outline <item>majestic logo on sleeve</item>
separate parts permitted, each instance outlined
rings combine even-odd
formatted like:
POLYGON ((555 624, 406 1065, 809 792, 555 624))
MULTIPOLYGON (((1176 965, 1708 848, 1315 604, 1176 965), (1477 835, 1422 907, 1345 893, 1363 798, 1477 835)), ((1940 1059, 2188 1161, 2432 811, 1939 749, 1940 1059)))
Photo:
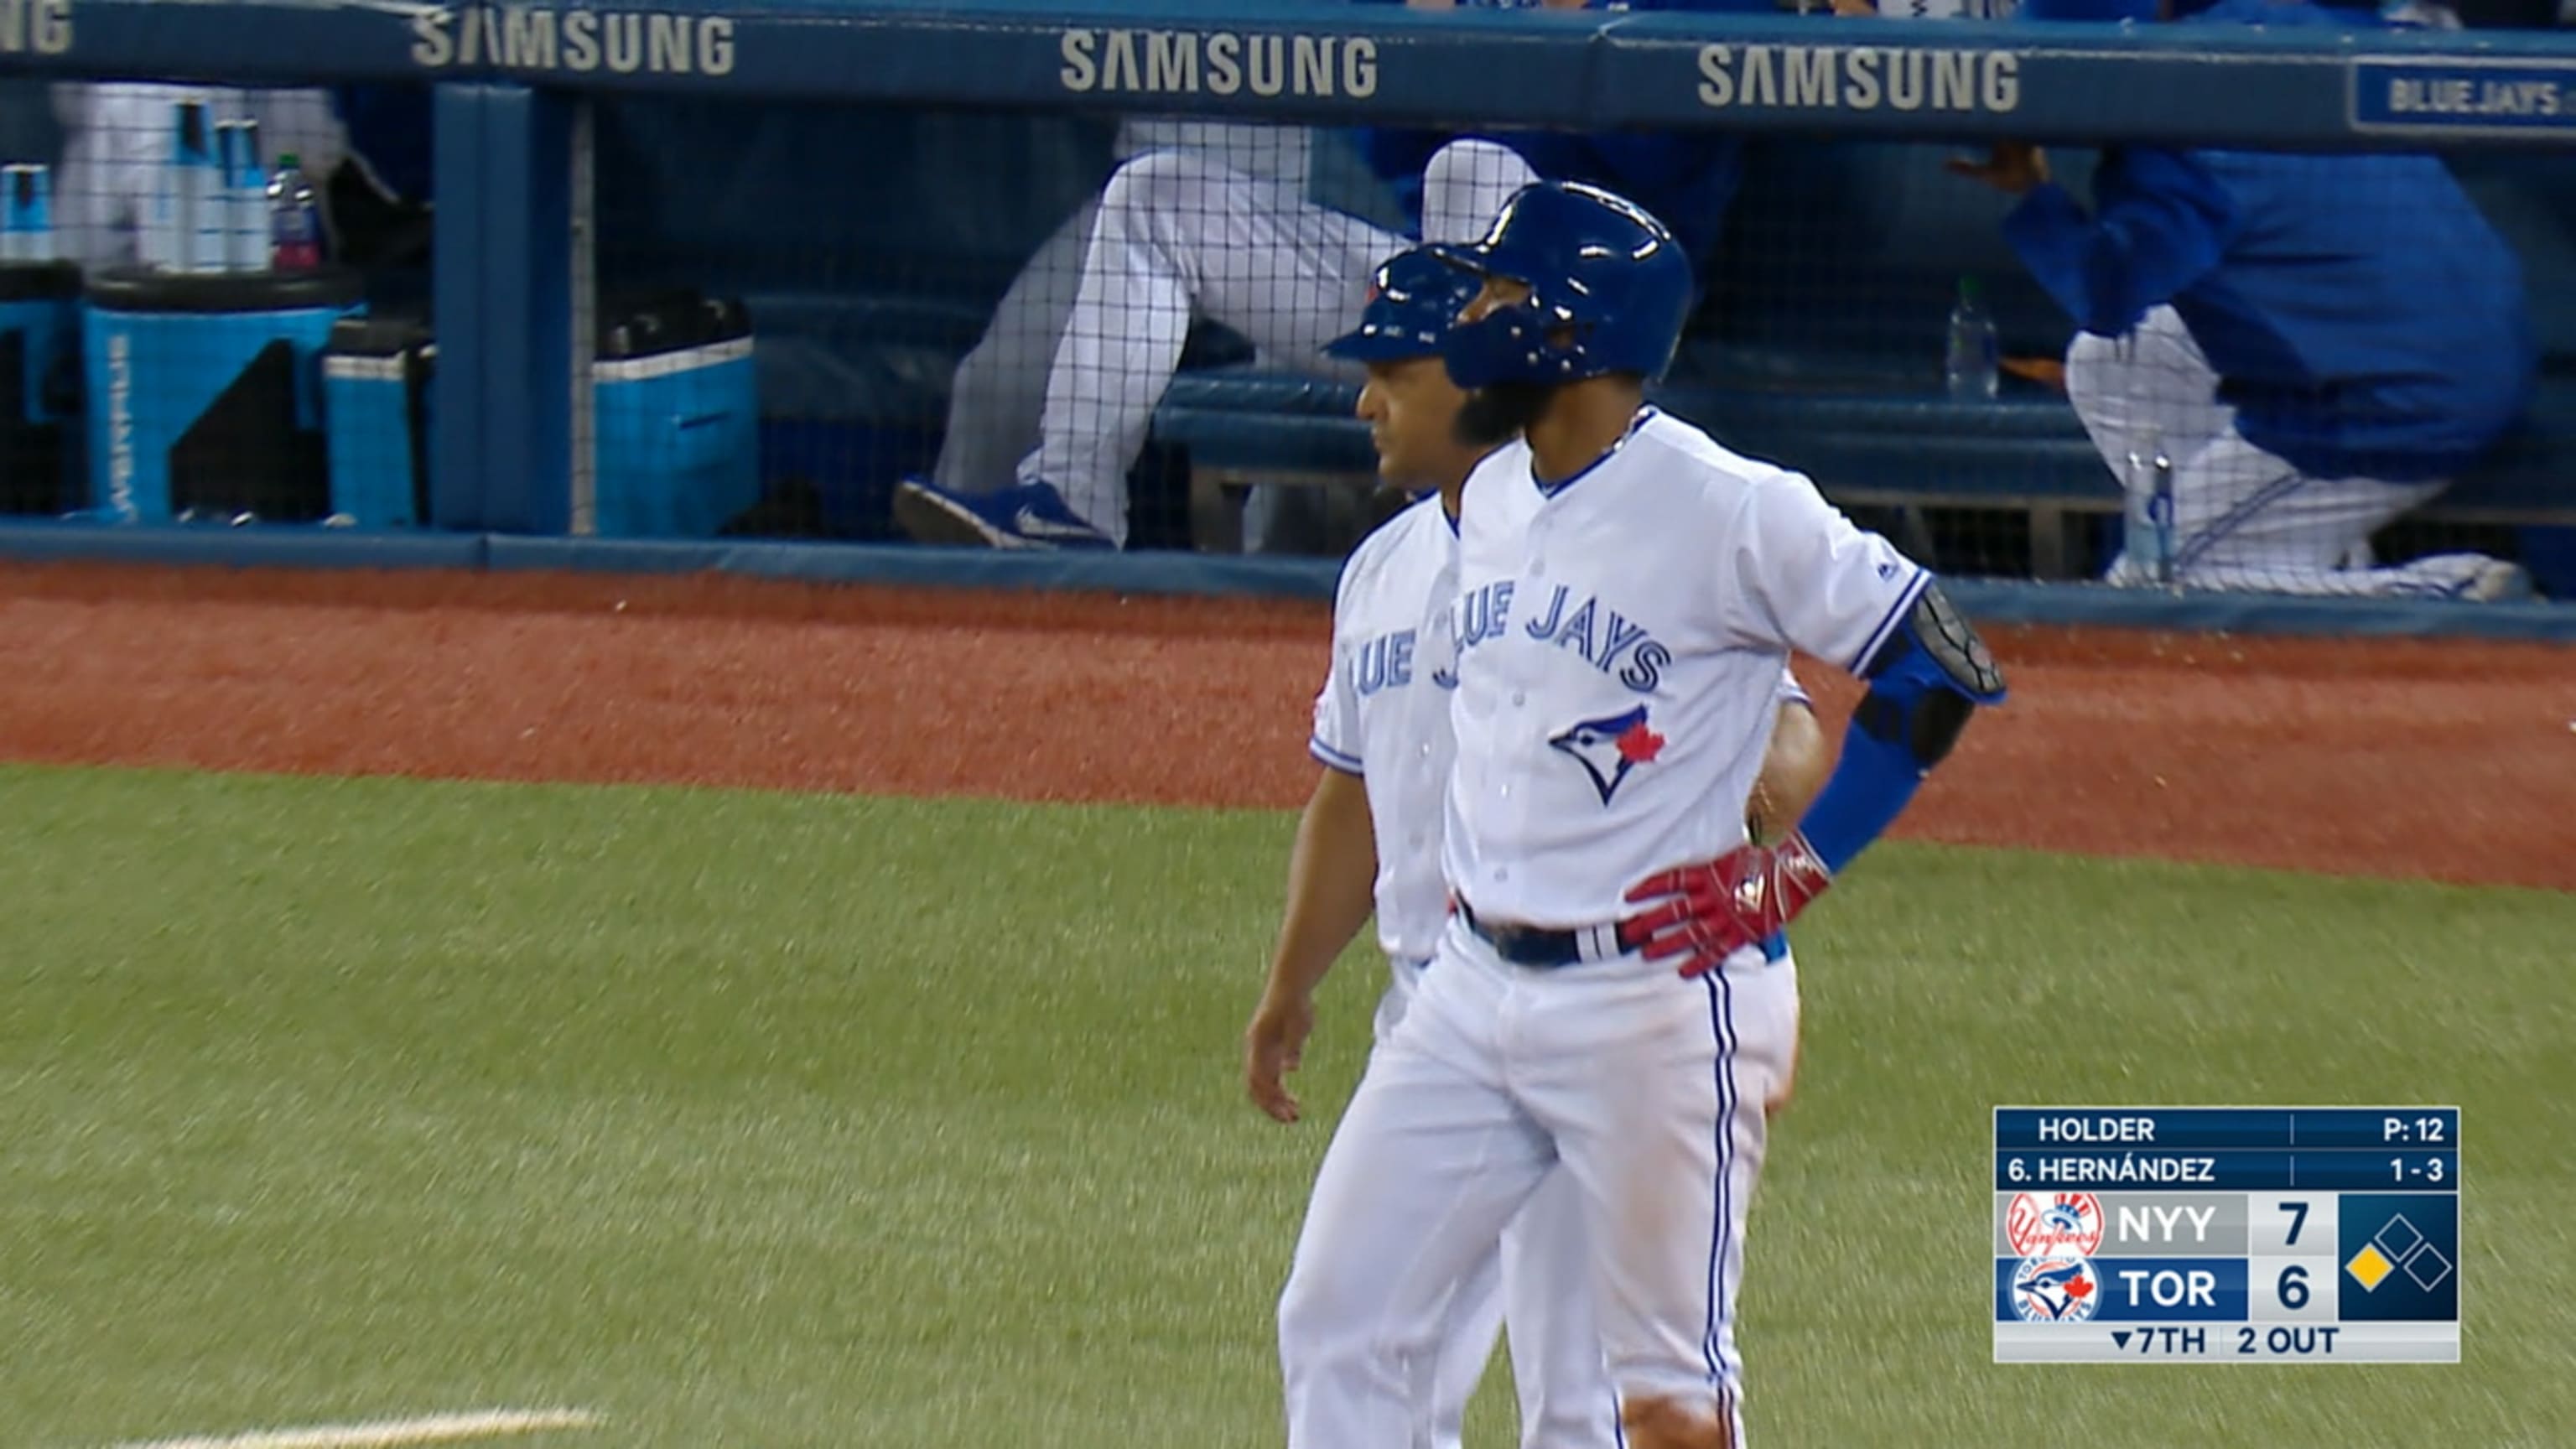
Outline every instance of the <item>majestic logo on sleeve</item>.
POLYGON ((1550 745, 1578 762, 1589 775, 1604 805, 1609 804, 1618 788, 1636 766, 1653 762, 1660 754, 1667 740, 1649 727, 1647 707, 1640 705, 1622 714, 1583 721, 1550 739, 1550 745))

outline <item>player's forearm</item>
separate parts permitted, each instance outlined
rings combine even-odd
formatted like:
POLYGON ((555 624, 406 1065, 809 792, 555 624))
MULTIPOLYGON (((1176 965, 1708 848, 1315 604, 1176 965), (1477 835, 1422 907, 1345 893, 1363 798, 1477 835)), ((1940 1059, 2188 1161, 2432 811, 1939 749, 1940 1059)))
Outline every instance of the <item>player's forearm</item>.
POLYGON ((1286 909, 1272 960, 1267 991, 1278 998, 1310 996, 1371 916, 1376 865, 1372 820, 1362 779, 1329 767, 1324 770, 1300 820, 1289 866, 1286 909))
POLYGON ((1751 798, 1747 824, 1756 843, 1770 843, 1803 817, 1817 797, 1835 764, 1822 728, 1811 707, 1794 699, 1782 703, 1751 798))

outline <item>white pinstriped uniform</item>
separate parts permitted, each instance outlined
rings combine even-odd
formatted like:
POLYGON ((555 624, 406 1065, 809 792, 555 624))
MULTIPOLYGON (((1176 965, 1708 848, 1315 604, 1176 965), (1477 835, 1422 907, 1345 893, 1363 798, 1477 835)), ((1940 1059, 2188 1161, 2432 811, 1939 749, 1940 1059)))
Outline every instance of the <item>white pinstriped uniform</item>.
MULTIPOLYGON (((1372 533, 1346 562, 1336 597, 1331 671, 1316 700, 1310 752, 1325 765, 1362 777, 1369 798, 1378 862, 1375 895, 1378 941, 1389 959, 1390 979, 1376 1018, 1381 1043, 1398 1027, 1446 928, 1447 894, 1440 870, 1442 815, 1454 753, 1450 713, 1456 655, 1453 631, 1459 560, 1458 533, 1436 498, 1425 498, 1372 533)), ((1429 1403, 1428 1443, 1435 1449, 1455 1449, 1466 1401, 1481 1375, 1507 1311, 1524 1443, 1549 1449, 1607 1449, 1617 1442, 1612 1401, 1593 1314, 1578 1196, 1567 1174, 1552 1174, 1441 1306, 1433 1350, 1413 1362, 1413 1396, 1429 1403)), ((1379 1231, 1376 1221, 1335 1221, 1320 1196, 1305 1230, 1310 1239, 1379 1231)), ((1795 1012, 1794 964, 1784 959, 1775 969, 1795 1012)), ((1782 668, 1779 698, 1806 702, 1794 676, 1782 668)), ((1282 1337, 1313 1331, 1291 1315, 1282 1337)))
POLYGON ((1893 629, 1929 578, 1884 540, 1853 527, 1801 476, 1732 454, 1690 426, 1646 409, 1621 445, 1572 481, 1543 491, 1519 443, 1489 455, 1468 481, 1451 628, 1459 643, 1451 714, 1457 752, 1445 807, 1444 880, 1480 921, 1575 932, 1592 945, 1582 964, 1550 969, 1510 965, 1453 914, 1411 1003, 1376 1052, 1324 1163, 1282 1315, 1291 1449, 1424 1443, 1411 1376, 1438 1351, 1439 1309, 1543 1181, 1568 1180, 1592 1251, 1589 1278, 1611 1379, 1622 1394, 1709 1404, 1727 1417, 1741 1446, 1741 1368, 1731 1328, 1749 1208, 1766 1142, 1764 1103, 1786 1084, 1797 1027, 1794 976, 1749 948, 1699 980, 1616 950, 1611 923, 1634 912, 1623 894, 1647 875, 1734 849, 1776 715, 1779 679, 1793 648, 1852 668, 1893 629))

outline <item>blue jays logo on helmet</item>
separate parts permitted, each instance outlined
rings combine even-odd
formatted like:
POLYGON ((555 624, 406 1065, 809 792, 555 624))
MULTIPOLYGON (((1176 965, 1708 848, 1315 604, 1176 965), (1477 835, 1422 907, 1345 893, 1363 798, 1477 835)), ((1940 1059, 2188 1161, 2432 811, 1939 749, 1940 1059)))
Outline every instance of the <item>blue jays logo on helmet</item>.
POLYGON ((1356 328, 1327 344, 1323 350, 1332 357, 1361 362, 1389 362, 1438 356, 1442 338, 1480 287, 1477 279, 1417 248, 1402 252, 1381 264, 1373 274, 1369 297, 1356 328))
POLYGON ((1647 708, 1641 704, 1621 714, 1582 721, 1548 740, 1551 747, 1573 758, 1585 769, 1605 806, 1610 803, 1618 787, 1638 765, 1655 761, 1667 741, 1648 726, 1647 708))
POLYGON ((1671 363, 1695 296, 1690 264, 1667 227, 1635 202, 1584 182, 1547 181, 1524 187, 1506 203, 1480 242, 1425 248, 1452 265, 1482 277, 1511 279, 1532 289, 1526 303, 1499 308, 1450 332, 1441 349, 1454 382, 1468 390, 1506 382, 1555 384, 1621 372, 1657 379, 1671 363))

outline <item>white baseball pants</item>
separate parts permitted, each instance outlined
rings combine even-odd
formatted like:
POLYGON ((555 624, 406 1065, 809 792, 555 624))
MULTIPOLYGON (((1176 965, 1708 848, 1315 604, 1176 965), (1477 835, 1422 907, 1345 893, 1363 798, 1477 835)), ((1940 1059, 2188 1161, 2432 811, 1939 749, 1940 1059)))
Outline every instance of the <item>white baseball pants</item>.
MULTIPOLYGON (((1017 481, 1056 485, 1074 512, 1122 544, 1126 534, 1126 478, 1146 439, 1153 410, 1167 389, 1194 319, 1209 318, 1246 336, 1265 365, 1323 376, 1355 376, 1357 371, 1326 360, 1319 349, 1353 325, 1375 266, 1410 243, 1359 218, 1311 203, 1294 182, 1259 178, 1195 151, 1154 151, 1120 166, 1100 199, 1067 318, 1056 342, 1044 388, 1036 445, 1017 468, 1017 481)), ((1425 237, 1458 241, 1480 235, 1494 208, 1531 174, 1515 154, 1491 142, 1462 142, 1443 149, 1426 170, 1425 237)))
MULTIPOLYGON (((1505 1324, 1526 1449, 1613 1449, 1617 1441, 1614 1404, 1590 1300, 1589 1268, 1579 1204, 1568 1173, 1552 1171, 1501 1235, 1499 1251, 1484 1255, 1453 1290, 1439 1317, 1435 1348, 1423 1363, 1429 1375, 1411 1391, 1428 1397, 1430 1449, 1459 1449, 1466 1410, 1505 1324)), ((1381 1047, 1405 1015, 1424 969, 1422 964, 1392 963, 1392 984, 1380 1001, 1375 1035, 1381 1047)))
POLYGON ((1081 206, 1047 239, 1015 276, 981 337, 954 371, 943 442, 932 479, 939 488, 960 494, 990 493, 1013 485, 1019 461, 1036 449, 1050 363, 1071 315, 1099 205, 1097 197, 1081 206))
POLYGON ((1454 921, 1411 1007, 1373 1059, 1324 1160, 1280 1311, 1289 1449, 1423 1449, 1435 1443, 1432 1401, 1420 1385, 1433 1371, 1453 1297, 1552 1173, 1569 1181, 1589 1248, 1589 1288, 1611 1381, 1622 1398, 1666 1397, 1721 1413, 1744 1444, 1733 1319, 1747 1220, 1766 1142, 1765 1104, 1786 1085, 1796 1033, 1795 971, 1742 952, 1737 965, 1695 981, 1639 957, 1541 972, 1508 965, 1454 921))
MULTIPOLYGON (((2467 590, 2493 561, 2472 553, 2437 555, 2394 567, 2371 567, 2368 540, 2378 528, 2439 494, 2448 483, 2400 484, 2365 478, 2317 479, 2248 441, 2237 431, 2234 410, 2216 398, 2219 377, 2170 306, 2153 309, 2123 338, 2078 333, 2066 356, 2068 398, 2096 448, 2133 496, 2153 489, 2153 461, 2160 449, 2172 468, 2175 582, 2199 588, 2343 596, 2455 596, 2467 590)), ((2106 576, 2114 585, 2152 584, 2148 572, 2124 552, 2106 576)))

